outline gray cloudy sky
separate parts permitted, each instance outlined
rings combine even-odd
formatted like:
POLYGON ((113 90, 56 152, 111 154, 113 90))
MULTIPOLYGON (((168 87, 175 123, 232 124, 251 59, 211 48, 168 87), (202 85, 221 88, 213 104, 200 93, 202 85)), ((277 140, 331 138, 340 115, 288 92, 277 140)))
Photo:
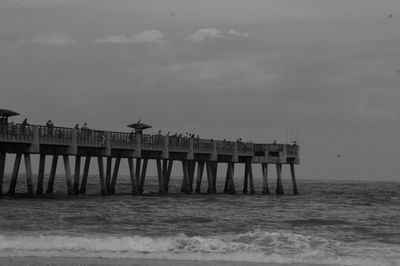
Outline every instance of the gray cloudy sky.
POLYGON ((135 0, 0 0, 0 106, 20 112, 23 116, 16 119, 17 123, 25 117, 32 123, 43 123, 51 118, 56 125, 69 126, 87 121, 89 127, 110 130, 126 130, 125 125, 140 118, 153 124, 156 130, 199 133, 203 137, 252 140, 258 142, 286 141, 299 136, 302 160, 298 175, 302 178, 385 179, 398 180, 400 169, 400 124, 400 0, 135 0))

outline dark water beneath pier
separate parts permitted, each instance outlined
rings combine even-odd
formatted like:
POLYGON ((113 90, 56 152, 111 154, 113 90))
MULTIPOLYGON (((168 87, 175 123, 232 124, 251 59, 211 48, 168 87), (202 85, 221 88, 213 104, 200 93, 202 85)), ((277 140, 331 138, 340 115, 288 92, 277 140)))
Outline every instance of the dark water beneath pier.
MULTIPOLYGON (((271 262, 340 265, 400 265, 400 182, 358 182, 298 180, 301 196, 252 195, 186 195, 178 193, 181 178, 172 178, 171 194, 158 197, 156 178, 148 178, 145 189, 149 193, 141 197, 129 195, 130 185, 128 177, 120 178, 116 191, 125 195, 99 197, 98 177, 90 177, 86 196, 72 197, 65 196, 65 181, 60 177, 56 183, 55 196, 51 198, 15 198, 3 197, 0 201, 0 258, 6 256, 29 256, 33 255, 50 256, 132 258, 160 258, 271 262)), ((287 193, 291 195, 291 184, 283 183, 287 193)), ((261 180, 256 179, 256 187, 260 193, 261 180)), ((221 192, 223 179, 219 178, 218 190, 221 192)), ((25 188, 24 183, 20 180, 19 188, 25 188)))

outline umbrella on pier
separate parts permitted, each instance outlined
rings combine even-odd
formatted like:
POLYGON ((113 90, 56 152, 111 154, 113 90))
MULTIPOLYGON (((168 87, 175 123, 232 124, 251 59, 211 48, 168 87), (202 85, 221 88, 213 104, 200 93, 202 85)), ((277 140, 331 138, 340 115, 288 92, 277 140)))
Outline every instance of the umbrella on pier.
POLYGON ((19 113, 6 109, 0 109, 0 132, 2 132, 7 131, 8 123, 8 117, 13 116, 19 115, 19 113))
POLYGON ((19 115, 19 113, 6 109, 0 109, 0 117, 3 118, 3 119, 8 117, 13 116, 19 115))
POLYGON ((148 129, 153 127, 149 125, 142 123, 139 119, 139 121, 133 124, 128 125, 128 127, 132 128, 136 131, 134 132, 141 134, 144 129, 148 129))

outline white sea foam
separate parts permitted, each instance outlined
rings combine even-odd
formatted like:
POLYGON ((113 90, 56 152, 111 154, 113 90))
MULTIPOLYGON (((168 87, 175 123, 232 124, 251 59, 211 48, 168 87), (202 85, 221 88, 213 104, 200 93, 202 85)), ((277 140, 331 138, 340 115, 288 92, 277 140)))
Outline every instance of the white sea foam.
POLYGON ((375 257, 371 254, 364 254, 358 251, 356 255, 337 255, 336 249, 345 244, 321 238, 285 232, 252 231, 244 234, 203 237, 198 236, 190 237, 183 234, 167 237, 127 236, 122 237, 112 236, 73 236, 51 235, 28 236, 18 235, 0 235, 0 256, 44 256, 95 257, 118 258, 155 258, 193 260, 239 261, 254 262, 297 263, 343 265, 400 265, 400 258, 395 256, 388 259, 383 256, 375 257))

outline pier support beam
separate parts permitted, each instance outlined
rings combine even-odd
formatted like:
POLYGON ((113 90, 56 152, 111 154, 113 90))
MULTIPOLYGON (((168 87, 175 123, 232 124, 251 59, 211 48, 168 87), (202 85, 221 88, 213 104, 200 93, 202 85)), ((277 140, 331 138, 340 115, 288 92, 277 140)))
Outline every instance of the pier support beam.
POLYGON ((128 158, 128 163, 130 175, 132 191, 130 192, 133 194, 138 194, 138 190, 136 181, 134 165, 133 160, 133 158, 128 158))
POLYGON ((214 193, 213 184, 212 173, 211 166, 211 162, 206 162, 206 166, 207 178, 208 186, 207 193, 210 194, 214 193))
POLYGON ((107 191, 105 181, 104 167, 103 158, 101 157, 97 157, 98 161, 99 174, 99 178, 101 191, 101 195, 107 195, 107 191))
POLYGON ((269 188, 268 185, 268 164, 266 163, 262 163, 263 182, 263 189, 262 193, 265 194, 270 194, 269 188))
POLYGON ((107 157, 106 170, 106 189, 108 194, 111 194, 111 179, 112 163, 112 157, 107 157))
POLYGON ((45 171, 45 165, 46 155, 44 154, 40 154, 39 165, 38 175, 37 186, 36 194, 40 195, 43 194, 44 177, 45 171))
POLYGON ((111 189, 110 194, 115 194, 115 188, 118 175, 120 164, 121 158, 117 156, 114 165, 114 169, 112 177, 111 185, 111 189))
POLYGON ((86 190, 87 179, 88 177, 89 170, 91 158, 90 156, 86 156, 85 161, 83 174, 81 184, 80 190, 80 194, 85 194, 86 190))
POLYGON ((31 159, 30 154, 24 154, 25 167, 26 173, 27 195, 28 194, 34 197, 34 188, 33 183, 32 172, 31 159))
POLYGON ((53 155, 52 161, 51 168, 49 176, 48 184, 46 194, 52 194, 53 192, 54 182, 56 171, 58 160, 58 155, 53 155))
POLYGON ((2 196, 3 190, 3 182, 5 170, 6 154, 6 153, 1 152, 0 155, 0 197, 2 196))
POLYGON ((277 165, 276 163, 277 176, 276 193, 278 195, 283 195, 284 193, 282 182, 281 174, 282 168, 282 164, 278 163, 277 165))
POLYGON ((74 193, 75 195, 79 195, 79 190, 80 176, 80 172, 81 156, 77 155, 75 158, 75 163, 74 180, 74 185, 73 183, 74 193))
POLYGON ((11 178, 9 190, 9 194, 14 194, 15 192, 16 185, 19 171, 22 155, 23 154, 20 153, 16 154, 13 170, 11 178))
POLYGON ((64 163, 65 173, 67 189, 67 194, 69 195, 73 195, 74 193, 73 194, 72 178, 70 166, 69 157, 68 155, 63 155, 63 159, 64 163))
POLYGON ((253 177, 252 164, 250 163, 248 163, 248 173, 249 179, 250 189, 250 193, 251 195, 255 194, 254 181, 253 177))
POLYGON ((248 175, 249 177, 248 163, 245 163, 244 181, 243 186, 243 193, 246 194, 248 193, 248 175))
POLYGON ((135 172, 136 183, 138 187, 138 192, 140 192, 139 186, 140 182, 140 178, 141 166, 141 158, 136 158, 136 174, 135 172))
POLYGON ((234 194, 236 193, 234 181, 234 163, 230 163, 232 162, 228 163, 227 171, 226 176, 224 191, 224 193, 234 194))
POLYGON ((183 174, 183 182, 181 182, 185 184, 185 186, 181 188, 181 191, 187 194, 190 194, 191 192, 190 188, 189 173, 188 161, 186 160, 182 160, 183 174))
POLYGON ((166 193, 167 193, 169 189, 169 185, 171 174, 173 164, 173 160, 169 160, 167 170, 165 182, 165 189, 166 193))
POLYGON ((199 161, 198 164, 197 172, 196 189, 196 193, 200 193, 201 189, 202 175, 203 177, 204 167, 204 161, 199 161))
POLYGON ((298 194, 297 185, 295 174, 294 164, 290 164, 291 175, 292 179, 293 189, 293 194, 296 195, 298 194))
POLYGON ((165 187, 163 171, 161 163, 161 159, 156 159, 157 170, 159 186, 159 194, 165 194, 165 187))
POLYGON ((140 177, 139 190, 140 193, 143 193, 144 189, 144 185, 146 174, 148 162, 148 159, 144 159, 143 161, 141 175, 140 177))
POLYGON ((212 177, 213 189, 213 193, 216 193, 216 182, 217 174, 218 162, 214 161, 216 162, 210 162, 211 164, 211 171, 212 177))

